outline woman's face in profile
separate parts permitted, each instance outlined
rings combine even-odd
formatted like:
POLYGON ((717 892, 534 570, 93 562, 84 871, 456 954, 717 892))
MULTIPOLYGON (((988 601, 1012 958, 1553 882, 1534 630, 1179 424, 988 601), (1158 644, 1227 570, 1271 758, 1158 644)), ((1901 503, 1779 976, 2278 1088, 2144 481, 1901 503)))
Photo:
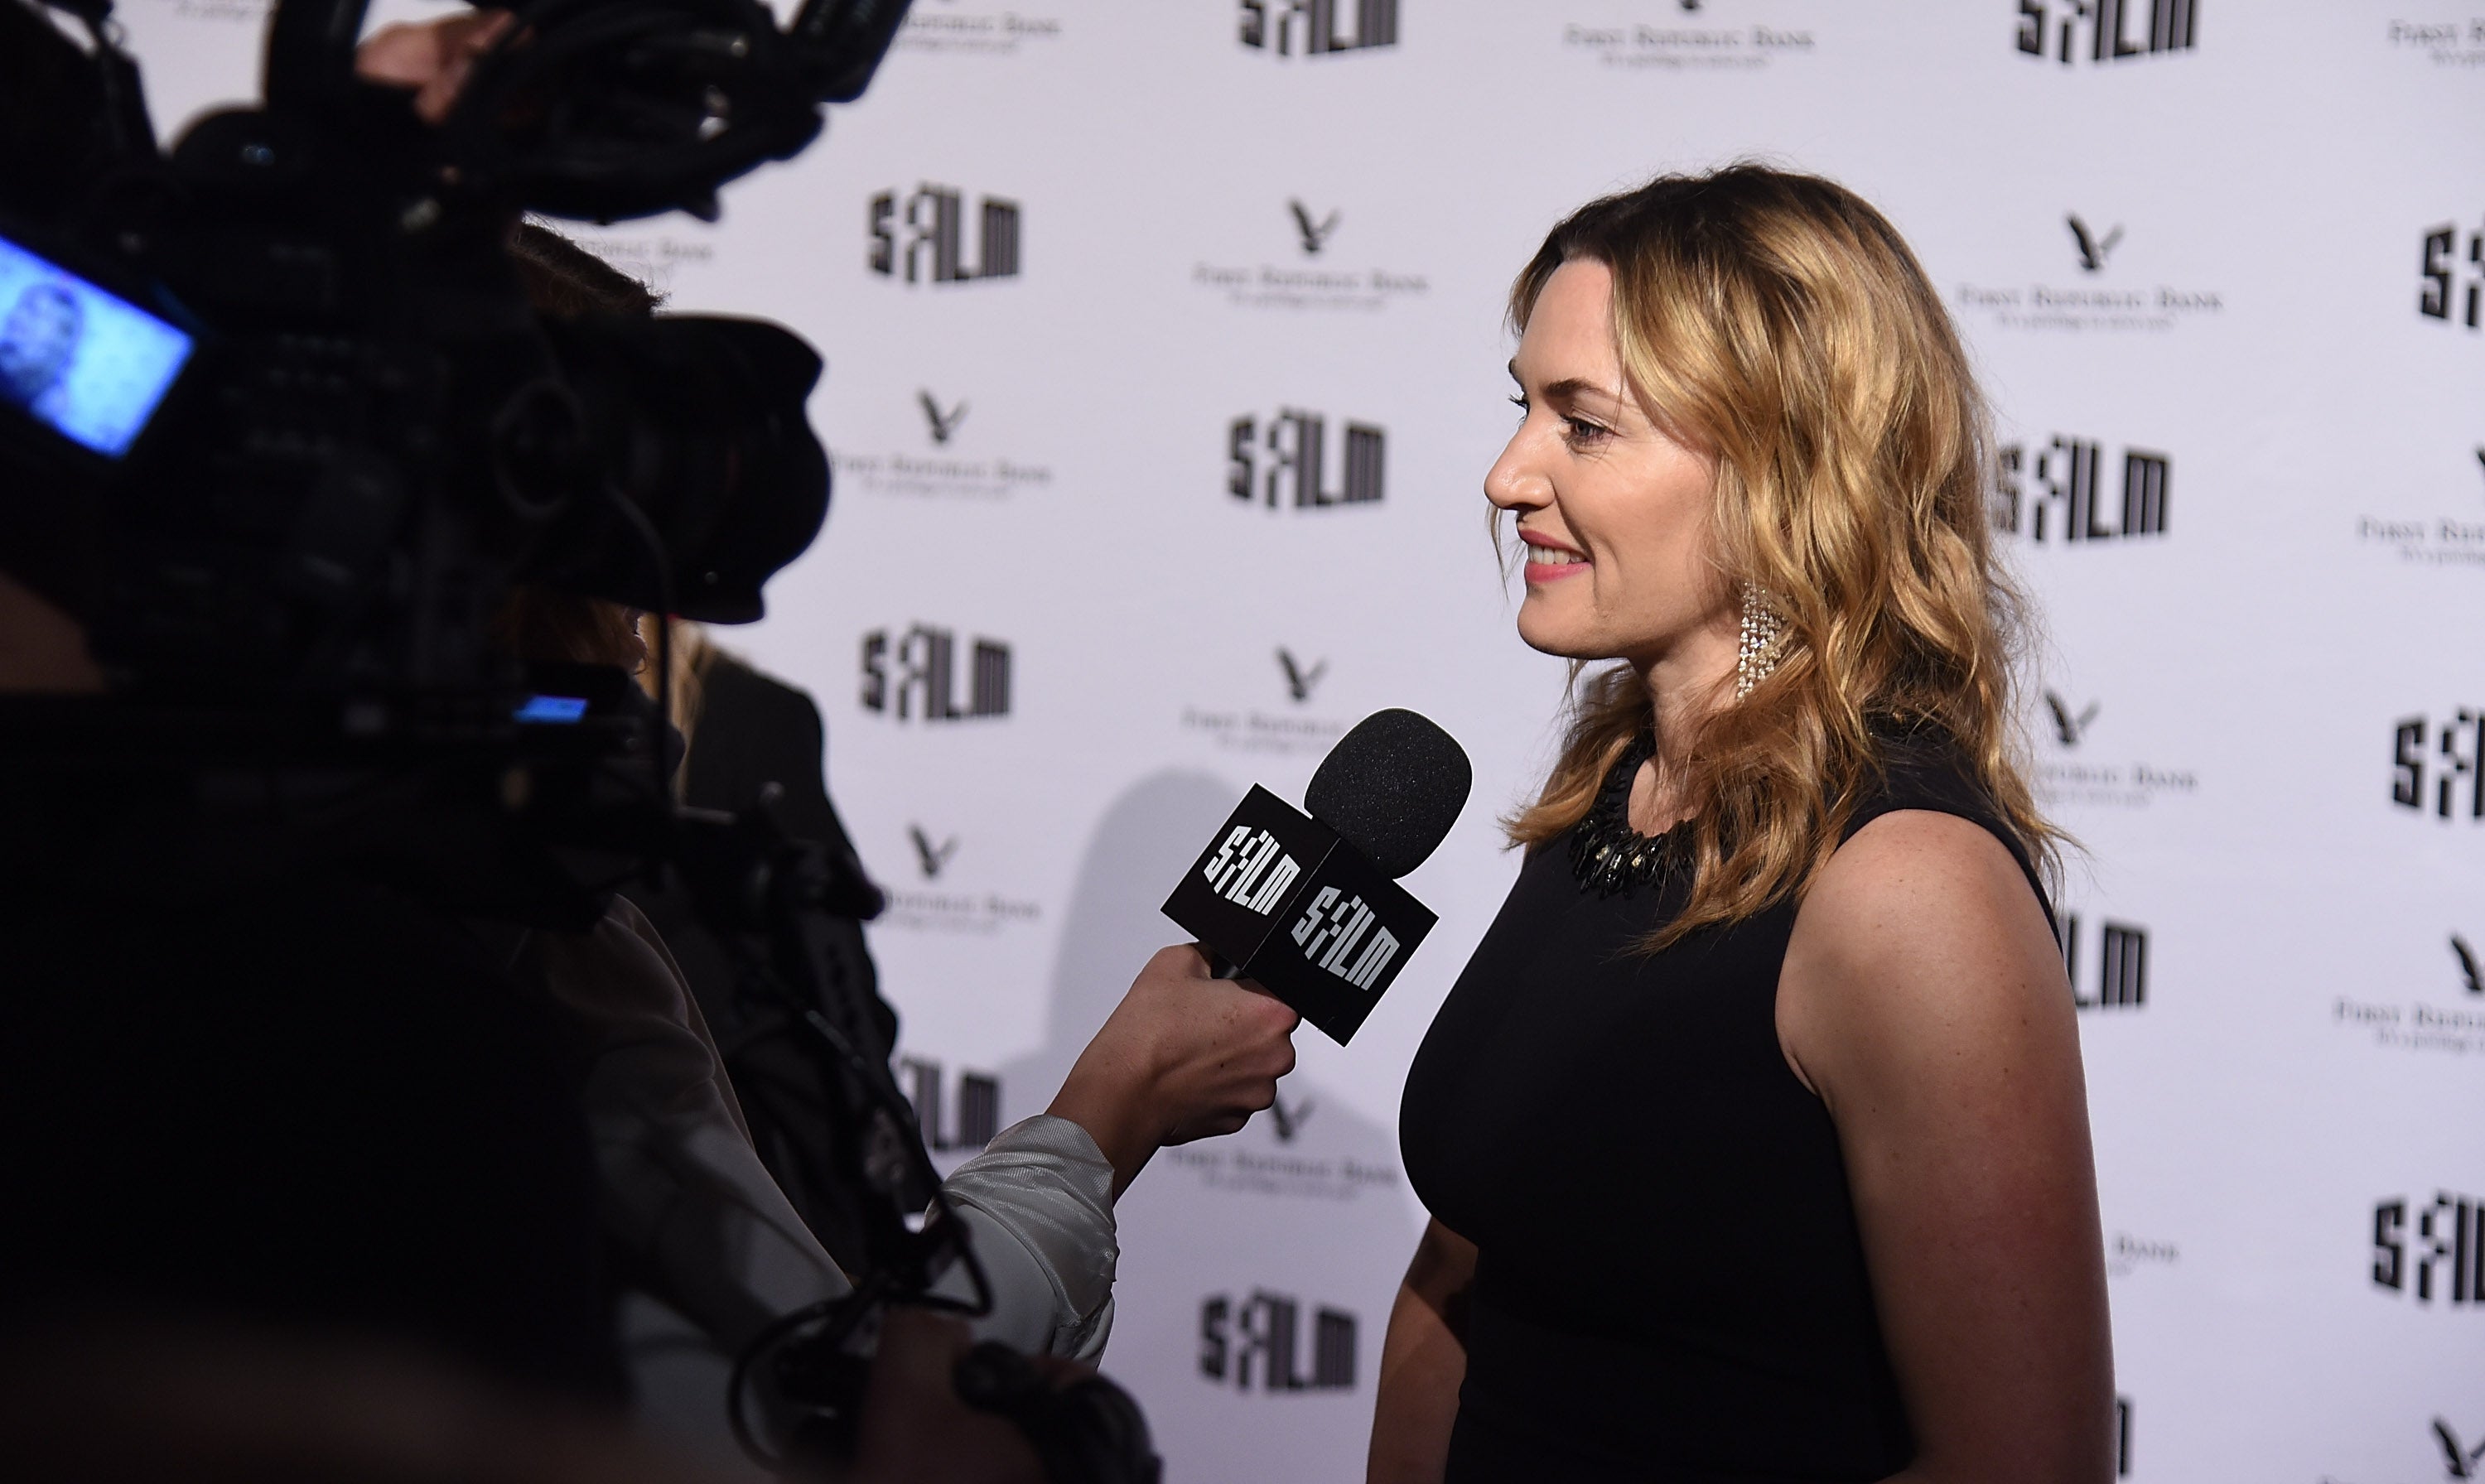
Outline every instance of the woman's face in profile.
POLYGON ((1488 500, 1516 516, 1517 536, 1526 544, 1525 595, 1516 622, 1523 640, 1540 651, 1574 659, 1655 661, 1691 634, 1721 623, 1731 636, 1737 617, 1709 559, 1709 505, 1714 479, 1714 459, 1660 430, 1627 391, 1612 331, 1612 273, 1602 262, 1573 258, 1555 271, 1538 298, 1512 365, 1525 416, 1485 481, 1488 500))

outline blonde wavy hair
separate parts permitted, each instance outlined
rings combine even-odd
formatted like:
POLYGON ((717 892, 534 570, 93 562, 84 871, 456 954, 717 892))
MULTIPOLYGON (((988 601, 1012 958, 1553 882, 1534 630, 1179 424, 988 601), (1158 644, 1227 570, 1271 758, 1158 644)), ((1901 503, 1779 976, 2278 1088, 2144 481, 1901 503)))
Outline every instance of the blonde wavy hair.
MULTIPOLYGON (((1613 273, 1613 329, 1628 387, 1657 425, 1714 455, 1713 558, 1727 592, 1756 591, 1786 624, 1776 667, 1742 700, 1705 718, 1695 738, 1666 738, 1668 754, 1689 759, 1680 779, 1695 878, 1684 909, 1642 946, 1654 951, 1703 928, 1741 920, 1806 889, 1838 846, 1846 821, 1878 784, 1892 732, 1952 749, 2039 868, 2057 873, 2062 836, 2037 812, 2021 767, 2010 688, 2025 631, 2023 598, 1995 561, 1989 537, 1990 440, 1985 409, 1952 323, 1912 253, 1881 213, 1843 187, 1821 178, 1744 163, 1699 175, 1671 175, 1586 205, 1556 227, 1512 288, 1510 322, 1521 333, 1550 277, 1567 260, 1595 259, 1613 273)), ((1651 723, 1651 699, 1627 664, 1591 672, 1574 667, 1567 738, 1537 802, 1505 823, 1513 843, 1538 848, 1584 818, 1619 757, 1651 723)))

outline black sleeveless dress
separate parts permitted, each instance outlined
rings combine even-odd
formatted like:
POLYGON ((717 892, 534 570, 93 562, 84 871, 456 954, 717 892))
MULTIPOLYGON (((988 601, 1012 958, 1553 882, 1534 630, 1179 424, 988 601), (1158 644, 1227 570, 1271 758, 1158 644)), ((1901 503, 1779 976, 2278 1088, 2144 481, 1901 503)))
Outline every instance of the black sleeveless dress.
MULTIPOLYGON (((1777 1484, 1879 1479, 1908 1465, 1915 1449, 1875 1312, 1841 1149, 1826 1109, 1786 1065, 1774 1024, 1777 985, 1796 910, 1792 902, 1690 936, 1652 958, 1633 945, 1679 908, 1687 883, 1676 877, 1607 896, 1581 886, 1567 835, 1533 850, 1502 910, 1440 1010, 1409 1071, 1401 1113, 1402 1151, 1410 1181, 1434 1217, 1480 1249, 1465 1324, 1467 1363, 1447 1479, 1777 1484)), ((1884 813, 1918 808, 1965 817, 2000 837, 2044 897, 2022 845, 1946 746, 1890 742, 1882 788, 1847 824, 1848 836, 1884 813)))

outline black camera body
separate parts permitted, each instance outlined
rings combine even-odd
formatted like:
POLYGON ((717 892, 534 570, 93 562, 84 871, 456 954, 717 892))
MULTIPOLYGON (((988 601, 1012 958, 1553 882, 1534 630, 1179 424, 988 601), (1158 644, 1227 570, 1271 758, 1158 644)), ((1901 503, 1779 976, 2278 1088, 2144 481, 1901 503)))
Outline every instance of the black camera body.
POLYGON ((523 211, 611 221, 682 207, 713 218, 718 186, 817 137, 821 102, 858 95, 905 13, 903 0, 814 0, 786 31, 757 0, 544 0, 517 7, 520 40, 484 54, 445 121, 419 121, 407 92, 360 80, 352 66, 365 0, 282 0, 270 23, 264 104, 204 118, 167 154, 155 148, 132 65, 112 42, 104 0, 63 0, 92 30, 95 118, 72 121, 64 137, 105 140, 95 168, 62 200, 0 199, 0 478, 34 497, 0 562, 84 620, 96 654, 126 688, 160 696, 337 693, 508 687, 512 677, 486 632, 503 595, 522 580, 722 624, 760 617, 762 582, 809 544, 827 509, 828 467, 803 410, 821 362, 797 337, 766 322, 702 317, 550 319, 532 310, 505 249, 523 211))
POLYGON ((719 186, 816 138, 823 105, 859 96, 904 18, 907 0, 812 0, 781 30, 761 0, 519 0, 509 31, 478 57, 444 119, 419 119, 410 94, 359 79, 353 64, 367 0, 280 0, 270 22, 263 104, 207 116, 163 152, 104 0, 0 0, 0 121, 63 144, 60 161, 0 159, 0 570, 77 620, 108 681, 104 697, 0 697, 1 808, 24 866, 41 862, 41 837, 84 839, 105 815, 151 812, 144 839, 175 842, 173 868, 240 889, 336 871, 463 915, 583 929, 634 873, 672 873, 737 964, 744 986, 816 1066, 832 1125, 824 1172, 866 1211, 853 1296, 781 1320, 747 1356, 834 1434, 858 1416, 860 1369, 849 1363, 887 1302, 967 1308, 927 1293, 951 1262, 990 1300, 865 1007, 821 966, 812 916, 873 916, 880 899, 850 854, 787 837, 765 799, 731 817, 673 803, 659 654, 657 705, 617 668, 522 664, 495 625, 522 583, 714 623, 757 619, 764 580, 806 548, 826 515, 829 466, 804 412, 822 364, 790 331, 751 319, 536 313, 509 253, 523 213, 609 221, 680 208, 713 219, 719 186), (86 49, 56 29, 43 5, 84 23, 86 49))

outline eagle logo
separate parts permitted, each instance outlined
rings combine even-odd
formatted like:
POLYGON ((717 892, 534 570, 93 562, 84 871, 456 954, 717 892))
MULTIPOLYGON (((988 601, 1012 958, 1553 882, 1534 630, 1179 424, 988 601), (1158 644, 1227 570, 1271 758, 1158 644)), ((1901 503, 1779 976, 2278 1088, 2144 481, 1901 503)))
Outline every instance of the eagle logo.
POLYGON ((2450 936, 2450 946, 2461 966, 2465 980, 2467 992, 2476 995, 2485 995, 2485 967, 2481 967, 2476 952, 2463 937, 2455 933, 2450 936))
POLYGON ((918 391, 918 403, 927 419, 931 436, 936 445, 946 445, 968 413, 968 404, 963 401, 944 413, 928 390, 918 391))
POLYGON ((2095 238, 2078 214, 2070 212, 2065 219, 2079 253, 2082 270, 2090 273, 2101 271, 2108 257, 2122 237, 2123 228, 2118 224, 2101 238, 2095 238))
POLYGON ((936 879, 959 847, 959 839, 953 836, 937 847, 919 825, 910 826, 910 833, 925 879, 936 879))
POLYGON ((2066 701, 2054 691, 2046 690, 2045 699, 2061 744, 2066 748, 2079 746, 2087 730, 2099 713, 2100 703, 2092 702, 2075 715, 2066 701))
POLYGON ((1317 225, 1313 222, 1310 211, 1300 200, 1291 200, 1289 205, 1305 256, 1318 256, 1339 224, 1340 213, 1333 209, 1317 225))
POLYGON ((1309 702, 1313 689, 1324 675, 1327 663, 1325 660, 1319 661, 1307 670, 1303 669, 1287 649, 1280 647, 1275 654, 1283 669, 1292 699, 1298 703, 1309 702))
POLYGON ((2444 1451, 2447 1466, 2447 1477, 2454 1480, 2470 1480, 2478 1478, 2477 1467, 2485 1462, 2485 1443, 2472 1449, 2467 1449, 2447 1422, 2438 1417, 2433 1421, 2433 1429, 2444 1451))

